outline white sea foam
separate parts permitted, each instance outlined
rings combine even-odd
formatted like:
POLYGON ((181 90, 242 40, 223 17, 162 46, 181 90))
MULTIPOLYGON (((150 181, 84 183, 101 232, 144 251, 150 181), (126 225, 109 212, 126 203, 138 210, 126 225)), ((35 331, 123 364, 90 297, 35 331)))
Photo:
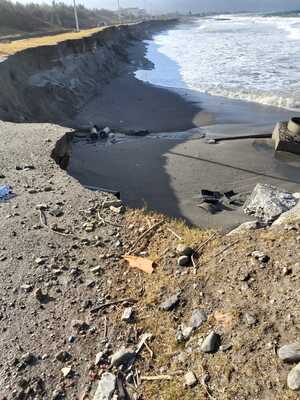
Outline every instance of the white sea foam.
POLYGON ((249 15, 238 15, 203 19, 199 19, 195 25, 184 25, 156 36, 154 42, 149 42, 148 56, 156 66, 154 70, 137 72, 138 78, 163 86, 184 87, 215 95, 246 100, 279 107, 300 111, 300 18, 294 17, 268 17, 249 15))

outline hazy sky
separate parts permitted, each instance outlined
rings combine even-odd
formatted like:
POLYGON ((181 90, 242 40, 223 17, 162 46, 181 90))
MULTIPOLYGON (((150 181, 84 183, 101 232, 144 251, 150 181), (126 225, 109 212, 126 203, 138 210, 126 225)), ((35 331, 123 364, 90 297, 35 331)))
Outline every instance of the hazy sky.
MULTIPOLYGON (((270 11, 298 9, 300 8, 300 0, 119 0, 122 7, 146 7, 150 11, 185 11, 192 10, 193 12, 210 11, 270 11)), ((90 7, 116 9, 117 5, 117 0, 77 0, 78 2, 90 7)), ((49 0, 17 0, 21 2, 52 2, 49 0)), ((62 0, 66 3, 70 4, 73 0, 62 0)))

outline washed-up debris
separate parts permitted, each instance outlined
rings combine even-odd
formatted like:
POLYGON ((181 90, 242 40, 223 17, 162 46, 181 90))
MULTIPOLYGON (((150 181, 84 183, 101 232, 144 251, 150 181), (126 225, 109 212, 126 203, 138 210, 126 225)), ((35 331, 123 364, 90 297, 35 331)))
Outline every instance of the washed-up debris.
POLYGON ((241 206, 242 204, 239 198, 239 195, 232 190, 225 192, 214 191, 203 189, 197 197, 200 202, 196 205, 199 207, 212 214, 225 210, 229 207, 236 206, 241 206))
POLYGON ((275 151, 284 151, 297 154, 300 154, 300 118, 293 118, 287 122, 279 122, 275 127, 272 137, 274 143, 275 151))
POLYGON ((14 197, 15 197, 15 195, 12 190, 11 186, 7 185, 3 185, 5 186, 0 186, 0 201, 6 201, 14 197))
POLYGON ((298 201, 292 193, 285 191, 273 186, 266 184, 257 184, 254 189, 252 193, 246 202, 244 206, 244 213, 251 215, 268 224, 271 223, 279 217, 283 213, 289 210, 295 206, 298 201))
POLYGON ((137 256, 127 255, 122 257, 128 262, 131 267, 139 269, 144 272, 150 274, 152 274, 154 270, 153 267, 154 262, 151 260, 147 258, 137 256))

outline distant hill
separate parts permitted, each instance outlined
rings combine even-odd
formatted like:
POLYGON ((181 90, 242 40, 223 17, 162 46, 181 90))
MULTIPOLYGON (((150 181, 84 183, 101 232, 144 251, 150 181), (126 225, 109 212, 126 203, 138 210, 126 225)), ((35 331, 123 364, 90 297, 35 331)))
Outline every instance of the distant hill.
MULTIPOLYGON (((41 4, 30 4, 24 5, 20 3, 13 3, 7 0, 0 0, 0 36, 41 32, 61 30, 74 28, 74 12, 72 6, 68 6, 62 3, 57 3, 53 2, 53 5, 41 4)), ((81 5, 78 5, 78 15, 81 28, 90 28, 98 26, 116 23, 119 21, 117 13, 115 12, 103 9, 88 9, 81 5)), ((126 13, 126 21, 134 21, 138 17, 134 14, 126 13)))

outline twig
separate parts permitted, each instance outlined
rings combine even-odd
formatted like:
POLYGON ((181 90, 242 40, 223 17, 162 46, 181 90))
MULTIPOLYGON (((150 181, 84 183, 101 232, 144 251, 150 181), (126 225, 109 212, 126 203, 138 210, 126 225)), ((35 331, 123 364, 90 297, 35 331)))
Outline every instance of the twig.
POLYGON ((140 241, 149 233, 155 229, 163 223, 165 221, 161 221, 155 224, 143 233, 135 242, 129 250, 127 254, 133 253, 132 252, 140 241))
POLYGON ((149 345, 148 345, 146 341, 145 342, 144 344, 147 350, 148 350, 150 354, 150 358, 152 359, 154 354, 152 350, 149 345))
POLYGON ((217 257, 226 251, 230 248, 232 247, 240 241, 241 240, 236 240, 236 241, 228 245, 223 249, 213 256, 216 257, 217 257))
POLYGON ((171 380, 173 379, 172 376, 168 375, 159 375, 155 376, 142 376, 140 377, 141 381, 149 381, 166 380, 171 380))
POLYGON ((197 269, 197 266, 194 260, 194 256, 192 253, 191 258, 192 264, 194 269, 194 273, 196 273, 197 269))
POLYGON ((216 234, 216 232, 214 232, 207 240, 200 244, 201 245, 197 248, 196 252, 198 252, 203 249, 206 245, 207 244, 213 239, 215 238, 216 234))
POLYGON ((40 220, 41 224, 47 227, 48 227, 47 223, 47 219, 45 213, 42 209, 39 210, 40 216, 40 220))
POLYGON ((107 337, 107 318, 105 314, 104 319, 104 339, 108 338, 107 337))
POLYGON ((125 298, 123 299, 117 300, 108 302, 93 308, 89 311, 92 313, 94 313, 104 308, 114 305, 126 302, 134 303, 138 301, 131 298, 125 298))
POLYGON ((175 232, 170 228, 168 227, 167 226, 167 230, 172 233, 175 237, 181 241, 183 240, 182 237, 181 237, 175 232))

